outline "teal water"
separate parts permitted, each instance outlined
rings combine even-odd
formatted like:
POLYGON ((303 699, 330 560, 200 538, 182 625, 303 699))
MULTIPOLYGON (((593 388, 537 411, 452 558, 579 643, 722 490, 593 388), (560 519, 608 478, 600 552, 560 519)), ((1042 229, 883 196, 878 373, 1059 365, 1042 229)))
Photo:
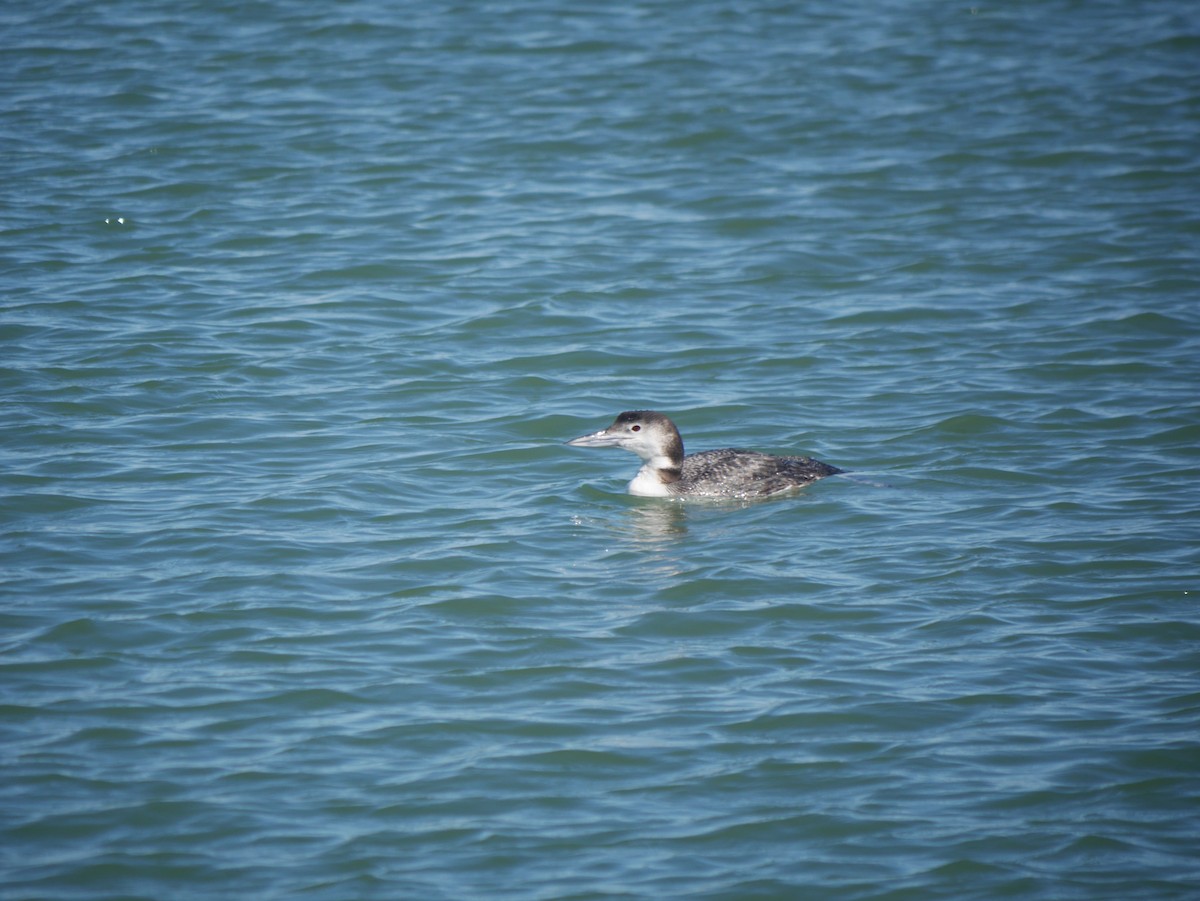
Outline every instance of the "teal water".
POLYGON ((1200 896, 1200 401, 1200 9, 1179 1, 953 5, 900 2, 383 3, 57 2, 0 10, 0 895, 6 898, 627 899, 1191 899, 1200 896), (691 450, 732 445, 813 455, 852 472, 768 502, 687 504, 627 497, 634 456, 561 445, 632 407, 672 414, 691 450))

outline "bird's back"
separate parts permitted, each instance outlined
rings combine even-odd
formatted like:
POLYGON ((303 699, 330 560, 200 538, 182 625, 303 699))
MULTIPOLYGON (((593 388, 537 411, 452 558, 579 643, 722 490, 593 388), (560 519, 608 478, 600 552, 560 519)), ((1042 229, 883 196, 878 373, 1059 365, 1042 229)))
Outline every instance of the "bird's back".
POLYGON ((676 493, 696 496, 735 497, 764 496, 807 485, 821 478, 838 473, 842 470, 809 457, 795 456, 777 456, 736 448, 727 448, 700 452, 687 456, 684 461, 679 482, 672 486, 676 493))

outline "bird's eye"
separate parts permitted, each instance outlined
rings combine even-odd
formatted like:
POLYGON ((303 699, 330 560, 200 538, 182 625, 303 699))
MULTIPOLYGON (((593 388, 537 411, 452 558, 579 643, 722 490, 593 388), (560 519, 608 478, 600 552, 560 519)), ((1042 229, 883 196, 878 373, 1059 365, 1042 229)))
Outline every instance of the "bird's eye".
POLYGON ((632 431, 636 432, 641 430, 641 426, 636 424, 632 426, 631 427, 631 431, 632 431))

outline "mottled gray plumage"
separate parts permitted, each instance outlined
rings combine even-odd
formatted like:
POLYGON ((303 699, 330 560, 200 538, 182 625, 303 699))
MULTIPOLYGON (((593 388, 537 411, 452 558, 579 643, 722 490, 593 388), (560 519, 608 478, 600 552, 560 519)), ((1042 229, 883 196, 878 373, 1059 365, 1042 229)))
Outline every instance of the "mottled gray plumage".
POLYGON ((620 414, 607 429, 571 440, 568 444, 576 446, 615 446, 635 452, 645 463, 628 486, 630 493, 647 496, 737 497, 761 497, 804 486, 842 470, 807 456, 775 456, 737 448, 703 451, 685 457, 683 443, 675 424, 666 416, 655 411, 627 411, 620 414))
POLYGON ((684 457, 679 484, 682 493, 697 495, 733 496, 763 496, 810 484, 818 479, 841 472, 838 468, 812 458, 803 456, 775 456, 744 449, 729 448, 700 452, 684 457))

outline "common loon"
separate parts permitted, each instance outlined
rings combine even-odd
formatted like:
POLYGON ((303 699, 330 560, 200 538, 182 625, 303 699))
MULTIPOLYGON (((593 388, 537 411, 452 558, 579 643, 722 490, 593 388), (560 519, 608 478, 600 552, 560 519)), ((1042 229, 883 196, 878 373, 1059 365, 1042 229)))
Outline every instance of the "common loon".
POLYGON ((632 495, 661 497, 759 497, 801 487, 842 470, 809 457, 775 456, 748 450, 730 448, 705 451, 685 456, 682 439, 676 426, 666 415, 652 411, 621 412, 607 429, 567 441, 568 445, 586 447, 619 447, 636 453, 644 463, 627 488, 632 495))

